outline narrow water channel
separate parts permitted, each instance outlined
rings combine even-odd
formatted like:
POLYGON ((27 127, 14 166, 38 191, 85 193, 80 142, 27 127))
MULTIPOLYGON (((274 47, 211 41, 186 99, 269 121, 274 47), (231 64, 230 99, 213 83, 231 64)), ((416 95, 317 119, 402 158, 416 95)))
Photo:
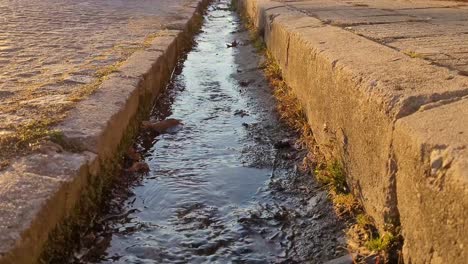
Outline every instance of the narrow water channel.
POLYGON ((165 134, 158 135, 142 132, 134 146, 143 156, 150 169, 148 174, 121 172, 124 184, 115 190, 107 212, 100 221, 98 231, 84 239, 82 249, 75 254, 75 262, 106 263, 321 263, 345 254, 342 224, 336 217, 324 191, 314 181, 312 176, 301 171, 299 167, 305 153, 293 144, 297 136, 278 120, 271 90, 259 67, 261 59, 250 44, 248 34, 236 14, 229 9, 229 0, 219 0, 210 5, 201 32, 195 38, 195 45, 180 64, 166 90, 156 103, 151 116, 152 122, 171 118, 180 119, 183 124, 165 134), (235 41, 240 44, 227 47, 235 41))

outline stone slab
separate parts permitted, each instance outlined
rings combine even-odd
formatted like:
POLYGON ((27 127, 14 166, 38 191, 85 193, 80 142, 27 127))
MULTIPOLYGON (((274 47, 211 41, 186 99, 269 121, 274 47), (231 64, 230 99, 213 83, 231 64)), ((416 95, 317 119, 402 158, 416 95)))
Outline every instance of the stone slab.
POLYGON ((468 97, 461 100, 446 104, 410 115, 397 121, 395 126, 393 150, 397 166, 396 180, 398 203, 403 235, 405 239, 404 248, 406 263, 463 263, 468 257, 466 248, 468 244, 468 227, 466 221, 468 217, 468 97))
POLYGON ((78 154, 50 152, 45 154, 37 154, 25 157, 18 161, 11 167, 0 174, 0 231, 0 263, 33 263, 41 253, 42 246, 48 240, 48 232, 54 229, 56 224, 70 212, 80 197, 79 190, 85 186, 90 164, 96 158, 92 153, 78 154))

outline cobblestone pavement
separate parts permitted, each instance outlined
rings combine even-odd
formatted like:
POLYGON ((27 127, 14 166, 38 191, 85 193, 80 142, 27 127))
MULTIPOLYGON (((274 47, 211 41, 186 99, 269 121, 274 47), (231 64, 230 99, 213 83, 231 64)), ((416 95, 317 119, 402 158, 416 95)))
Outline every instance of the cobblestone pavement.
POLYGON ((73 94, 87 86, 91 85, 116 63, 124 59, 163 29, 190 15, 193 9, 188 8, 196 5, 197 0, 76 0, 0 0, 0 148, 4 154, 6 149, 1 144, 2 140, 16 133, 18 128, 42 120, 55 119, 75 102, 73 94))
POLYGON ((279 1, 330 24, 335 25, 403 52, 412 57, 425 59, 435 64, 450 68, 461 74, 468 75, 468 2, 437 1, 421 0, 423 1, 375 0, 327 0, 305 1, 299 0, 295 1, 279 1))

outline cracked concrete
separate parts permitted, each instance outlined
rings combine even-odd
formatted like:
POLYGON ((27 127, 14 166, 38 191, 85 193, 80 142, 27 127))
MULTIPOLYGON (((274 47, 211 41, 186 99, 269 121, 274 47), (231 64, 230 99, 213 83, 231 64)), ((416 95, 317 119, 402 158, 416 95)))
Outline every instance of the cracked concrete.
POLYGON ((468 130, 465 111, 468 92, 468 78, 464 72, 468 60, 463 54, 468 47, 466 43, 467 7, 465 3, 445 1, 336 1, 330 0, 298 1, 239 0, 242 7, 262 33, 268 48, 281 67, 285 79, 300 100, 322 151, 330 158, 338 158, 344 162, 350 186, 363 203, 367 211, 375 220, 381 231, 400 223, 405 240, 404 251, 406 263, 464 263, 466 257, 463 248, 467 243, 465 222, 468 206, 466 191, 468 175, 465 166, 468 156, 464 150, 468 147, 468 130))

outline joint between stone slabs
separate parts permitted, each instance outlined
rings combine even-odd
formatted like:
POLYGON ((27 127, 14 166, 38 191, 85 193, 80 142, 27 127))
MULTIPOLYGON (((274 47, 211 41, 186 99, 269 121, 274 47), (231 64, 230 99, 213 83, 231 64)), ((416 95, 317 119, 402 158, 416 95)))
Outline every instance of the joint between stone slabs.
POLYGON ((289 5, 280 5, 278 6, 270 7, 263 10, 264 12, 279 8, 286 7, 289 5))
POLYGON ((162 52, 166 51, 165 50, 157 48, 149 48, 146 50, 151 51, 162 52))
POLYGON ((450 104, 455 103, 461 100, 468 99, 468 96, 456 96, 452 98, 445 99, 431 103, 423 105, 421 107, 418 111, 422 112, 446 105, 450 104))
POLYGON ((439 93, 435 93, 428 95, 424 96, 424 95, 419 96, 409 97, 402 101, 403 106, 406 102, 408 100, 412 101, 425 100, 425 102, 423 102, 414 108, 410 107, 411 102, 408 102, 408 108, 401 108, 402 110, 395 115, 395 120, 397 120, 414 114, 419 112, 428 110, 456 102, 465 98, 468 96, 468 87, 464 87, 459 89, 460 90, 446 92, 441 94, 439 93))

